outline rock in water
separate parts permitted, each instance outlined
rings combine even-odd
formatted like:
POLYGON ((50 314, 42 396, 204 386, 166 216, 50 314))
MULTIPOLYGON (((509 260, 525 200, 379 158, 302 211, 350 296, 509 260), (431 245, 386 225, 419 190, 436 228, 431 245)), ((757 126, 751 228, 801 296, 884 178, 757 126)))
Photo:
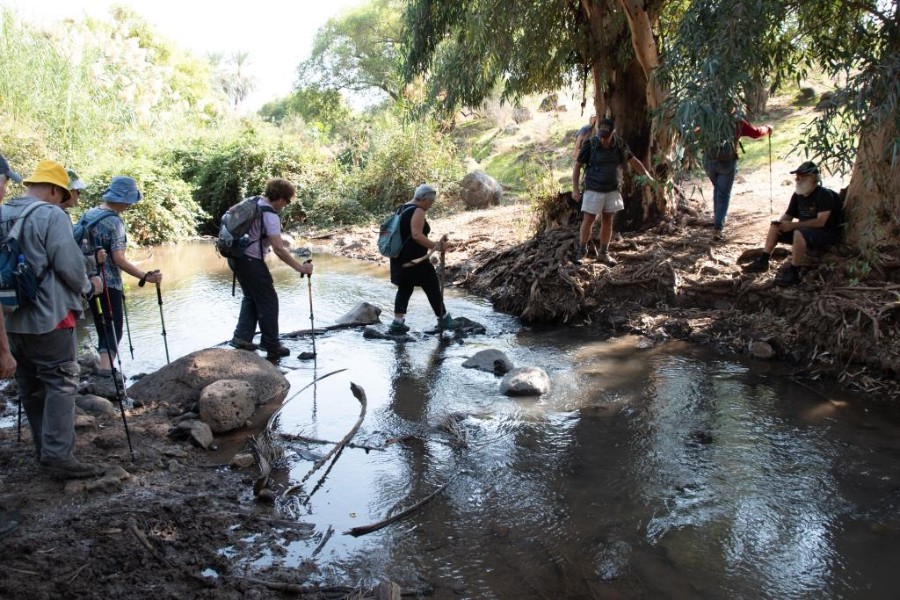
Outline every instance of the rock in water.
POLYGON ((382 310, 378 307, 367 302, 362 302, 355 307, 349 312, 339 318, 334 322, 338 325, 369 325, 379 323, 382 310))
POLYGON ((511 370, 503 379, 500 384, 500 392, 509 396, 533 396, 545 394, 549 391, 549 377, 543 369, 536 367, 524 367, 511 370))
POLYGON ((478 352, 464 362, 462 366, 466 368, 473 368, 492 373, 505 374, 514 368, 514 365, 504 353, 495 349, 487 349, 478 352))

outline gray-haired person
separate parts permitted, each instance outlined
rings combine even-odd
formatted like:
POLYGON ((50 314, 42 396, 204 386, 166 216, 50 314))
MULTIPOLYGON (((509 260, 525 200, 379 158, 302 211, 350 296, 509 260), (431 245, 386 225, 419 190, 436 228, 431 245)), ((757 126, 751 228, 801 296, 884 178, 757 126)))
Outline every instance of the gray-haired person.
POLYGON ((436 200, 437 193, 434 187, 423 183, 415 190, 413 199, 400 207, 400 234, 404 244, 398 256, 390 259, 391 282, 398 286, 394 306, 394 319, 388 330, 391 334, 403 334, 411 329, 405 323, 408 304, 415 287, 421 287, 426 294, 432 309, 443 329, 452 329, 457 325, 447 312, 444 305, 439 282, 435 269, 427 257, 430 251, 442 250, 446 247, 447 235, 442 236, 438 241, 433 241, 428 238, 430 227, 425 217, 426 212, 431 208, 436 200))
POLYGON ((747 273, 766 272, 769 268, 769 259, 777 243, 792 244, 791 264, 775 278, 774 283, 781 286, 791 286, 800 282, 800 266, 803 264, 807 248, 820 249, 839 243, 843 218, 840 196, 835 192, 822 186, 818 167, 813 161, 806 161, 790 173, 795 175, 795 188, 785 212, 779 220, 771 222, 765 243, 763 252, 752 262, 743 269, 747 273))

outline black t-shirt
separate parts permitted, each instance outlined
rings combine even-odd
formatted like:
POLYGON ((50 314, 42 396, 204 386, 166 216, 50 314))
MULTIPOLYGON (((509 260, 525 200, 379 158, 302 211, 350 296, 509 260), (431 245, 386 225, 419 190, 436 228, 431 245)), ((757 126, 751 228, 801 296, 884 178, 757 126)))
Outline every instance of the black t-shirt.
POLYGON ((836 193, 820 185, 808 196, 804 196, 794 193, 791 198, 786 214, 801 221, 814 220, 820 212, 831 211, 829 217, 825 224, 824 229, 839 235, 842 221, 841 207, 836 193))
POLYGON ((593 136, 582 145, 577 161, 585 165, 585 189, 600 192, 606 192, 618 190, 618 167, 625 164, 633 155, 625 142, 619 136, 614 136, 614 142, 609 148, 605 148, 600 142, 599 137, 593 136))

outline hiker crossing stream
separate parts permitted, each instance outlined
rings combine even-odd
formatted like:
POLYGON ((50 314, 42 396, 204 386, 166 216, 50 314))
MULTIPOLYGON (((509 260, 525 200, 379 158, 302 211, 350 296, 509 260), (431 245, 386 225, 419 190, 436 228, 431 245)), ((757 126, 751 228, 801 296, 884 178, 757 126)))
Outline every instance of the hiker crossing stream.
MULTIPOLYGON (((312 536, 289 527, 247 537, 244 549, 219 548, 223 556, 251 556, 254 566, 296 567, 315 554, 321 579, 371 583, 386 579, 400 582, 404 590, 441 598, 604 597, 888 597, 897 579, 892 570, 900 563, 900 469, 900 415, 819 386, 793 381, 787 369, 766 363, 749 363, 680 343, 656 344, 633 338, 605 339, 587 327, 532 327, 493 311, 487 301, 448 289, 448 311, 484 325, 487 333, 461 339, 422 333, 435 325, 424 294, 414 294, 407 318, 414 340, 364 339, 361 327, 324 331, 316 336, 315 361, 296 358, 311 349, 308 335, 283 340, 292 352, 280 365, 292 387, 274 430, 284 446, 288 468, 274 473, 278 492, 292 487, 354 427, 362 412, 350 382, 365 390, 366 412, 350 444, 294 492, 277 499, 281 517, 311 524, 312 536), (550 390, 540 397, 514 398, 501 394, 498 374, 461 367, 465 360, 485 348, 503 351, 515 366, 538 366, 549 375, 550 390), (365 535, 348 534, 409 510, 405 517, 365 535), (313 379, 340 370, 310 386, 313 379)), ((155 248, 152 263, 166 274, 161 296, 171 359, 230 340, 241 298, 231 296, 231 274, 208 242, 155 248)), ((364 300, 382 308, 382 328, 390 321, 394 292, 386 268, 317 254, 311 288, 290 269, 272 264, 283 334, 309 328, 310 294, 314 295, 315 326, 323 329, 364 300)), ((167 364, 155 289, 126 289, 134 359, 123 343, 123 367, 127 376, 153 371, 167 364)))

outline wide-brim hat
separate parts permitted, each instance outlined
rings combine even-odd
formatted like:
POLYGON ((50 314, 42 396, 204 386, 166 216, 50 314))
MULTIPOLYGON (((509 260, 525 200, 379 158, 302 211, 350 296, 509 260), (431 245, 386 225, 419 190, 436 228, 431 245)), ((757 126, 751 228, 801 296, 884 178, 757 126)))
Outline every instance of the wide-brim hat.
POLYGON ((28 178, 23 180, 23 184, 51 184, 61 188, 64 192, 65 198, 67 201, 71 196, 69 189, 69 178, 67 173, 63 166, 56 162, 51 160, 42 160, 37 165, 33 174, 28 178))
POLYGON ((86 189, 87 185, 80 179, 75 171, 68 169, 67 173, 69 177, 69 189, 73 191, 80 191, 86 189))
POLYGON ((141 200, 142 196, 136 182, 133 178, 125 176, 114 176, 108 188, 104 192, 101 197, 104 201, 116 203, 133 204, 141 200))
POLYGON ((22 178, 19 174, 12 170, 6 158, 0 153, 0 175, 5 175, 9 179, 17 183, 22 183, 22 178))
POLYGON ((817 165, 812 161, 806 161, 800 165, 797 169, 789 172, 792 174, 798 174, 802 175, 817 174, 819 173, 819 169, 817 165))

